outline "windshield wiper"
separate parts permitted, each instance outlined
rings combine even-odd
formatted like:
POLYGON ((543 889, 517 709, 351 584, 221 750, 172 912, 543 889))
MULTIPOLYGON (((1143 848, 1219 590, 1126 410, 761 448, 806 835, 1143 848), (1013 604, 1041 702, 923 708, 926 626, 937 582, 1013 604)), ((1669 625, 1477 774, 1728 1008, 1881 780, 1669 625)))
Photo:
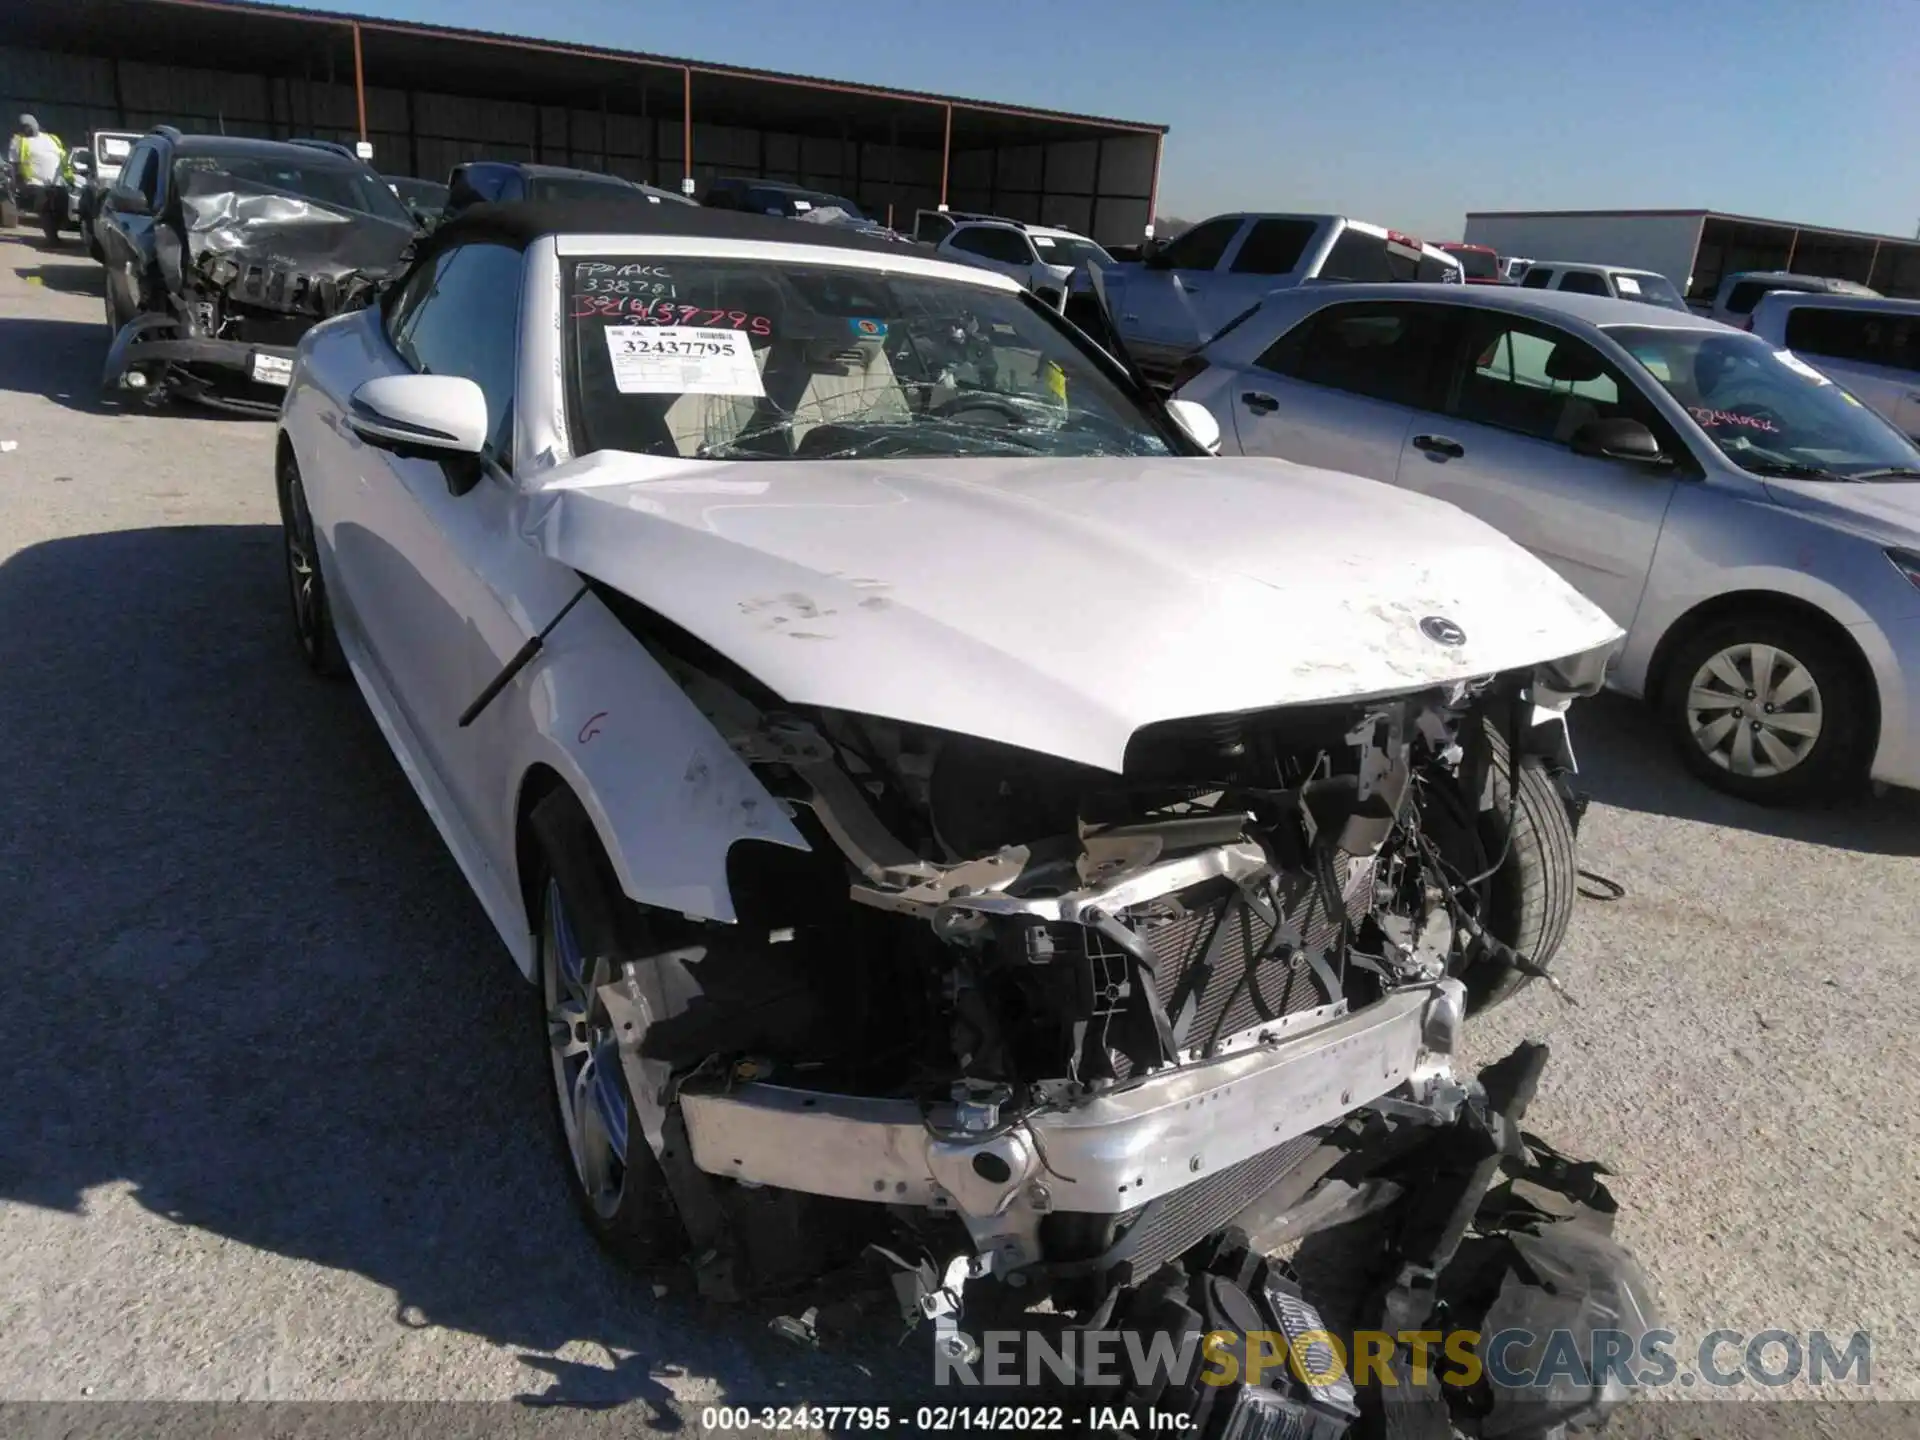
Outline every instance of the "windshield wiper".
POLYGON ((1776 478, 1801 478, 1828 481, 1848 481, 1859 477, 1845 475, 1827 468, 1802 462, 1759 458, 1741 458, 1735 462, 1751 473, 1776 478))
POLYGON ((1856 481, 1873 481, 1897 479, 1904 480, 1920 480, 1920 469, 1901 467, 1884 467, 1856 472, 1846 478, 1856 481))

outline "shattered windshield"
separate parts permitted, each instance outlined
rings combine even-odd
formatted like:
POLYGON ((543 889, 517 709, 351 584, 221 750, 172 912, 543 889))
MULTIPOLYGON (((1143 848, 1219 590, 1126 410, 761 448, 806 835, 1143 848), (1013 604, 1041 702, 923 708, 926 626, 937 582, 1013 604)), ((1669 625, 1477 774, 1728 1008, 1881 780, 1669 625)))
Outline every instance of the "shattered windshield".
POLYGON ((1609 327, 1608 332, 1681 404, 1722 453, 1742 468, 1761 476, 1831 480, 1920 479, 1920 449, 1875 412, 1802 359, 1751 334, 1724 330, 1609 327))
POLYGON ((192 177, 227 176, 246 184, 279 190, 339 209, 365 214, 410 227, 414 223, 405 208, 379 176, 344 165, 254 155, 182 156, 175 161, 174 173, 179 186, 205 192, 210 186, 204 181, 190 187, 192 177))
POLYGON ((1173 431, 1134 400, 1067 332, 1013 292, 913 274, 745 259, 625 257, 566 260, 570 406, 581 453, 602 449, 710 459, 783 459, 1149 455, 1174 453, 1173 431))

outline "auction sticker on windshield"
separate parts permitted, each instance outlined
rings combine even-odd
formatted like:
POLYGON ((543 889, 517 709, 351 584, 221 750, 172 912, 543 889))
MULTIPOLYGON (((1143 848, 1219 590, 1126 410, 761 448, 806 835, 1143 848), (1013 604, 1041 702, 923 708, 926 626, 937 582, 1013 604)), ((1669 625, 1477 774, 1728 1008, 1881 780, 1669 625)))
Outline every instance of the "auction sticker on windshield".
POLYGON ((609 326, 604 330, 617 390, 623 394, 668 394, 699 393, 759 397, 765 394, 748 335, 740 331, 676 326, 609 326))

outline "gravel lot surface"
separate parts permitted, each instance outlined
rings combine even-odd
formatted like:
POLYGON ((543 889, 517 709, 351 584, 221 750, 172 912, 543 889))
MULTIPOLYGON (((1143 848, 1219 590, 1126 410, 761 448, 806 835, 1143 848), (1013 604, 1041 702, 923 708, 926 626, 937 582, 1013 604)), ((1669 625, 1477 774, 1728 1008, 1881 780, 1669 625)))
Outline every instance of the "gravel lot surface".
MULTIPOLYGON (((0 1033, 0 1399, 634 1400, 625 1428, 697 1426, 700 1401, 856 1403, 876 1392, 885 1349, 809 1356, 767 1336, 764 1315, 714 1311, 615 1274, 571 1220, 549 1146, 530 1000, 351 688, 316 684, 300 668, 290 636, 270 479, 271 423, 102 402, 100 270, 72 248, 49 254, 23 231, 0 239, 0 440, 0 591, 0 948, 12 970, 0 1033)), ((1685 1345, 1712 1329, 1872 1332, 1874 1396, 1920 1399, 1920 1101, 1920 801, 1899 794, 1815 814, 1765 813, 1704 792, 1664 755, 1635 706, 1602 698, 1575 717, 1591 809, 1582 860, 1628 888, 1617 903, 1583 902, 1559 966, 1578 1008, 1536 987, 1485 1023, 1472 1040, 1481 1060, 1530 1035, 1555 1046, 1532 1127, 1617 1169, 1623 1233, 1645 1264, 1685 1345)))

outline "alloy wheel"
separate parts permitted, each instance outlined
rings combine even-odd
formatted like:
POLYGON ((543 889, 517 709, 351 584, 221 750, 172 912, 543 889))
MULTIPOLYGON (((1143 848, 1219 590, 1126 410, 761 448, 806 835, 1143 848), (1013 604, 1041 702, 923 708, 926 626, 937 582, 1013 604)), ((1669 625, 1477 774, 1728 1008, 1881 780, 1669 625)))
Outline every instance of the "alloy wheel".
POLYGON ((610 1018, 597 998, 597 987, 608 979, 604 960, 589 962, 581 949, 556 881, 548 880, 542 936, 542 975, 553 1076, 566 1143, 583 1192, 598 1216, 612 1217, 620 1207, 627 1173, 628 1109, 618 1048, 610 1018))
POLYGON ((1819 742, 1825 721, 1821 691, 1811 671, 1790 653, 1774 645, 1751 642, 1730 645, 1709 657, 1692 676, 1686 699, 1687 722, 1700 751, 1716 766, 1738 776, 1765 780, 1784 775, 1804 762, 1819 742))
POLYGON ((288 517, 284 529, 288 580, 298 642, 311 661, 319 656, 322 643, 320 603, 312 523, 299 479, 296 474, 288 479, 288 517))

